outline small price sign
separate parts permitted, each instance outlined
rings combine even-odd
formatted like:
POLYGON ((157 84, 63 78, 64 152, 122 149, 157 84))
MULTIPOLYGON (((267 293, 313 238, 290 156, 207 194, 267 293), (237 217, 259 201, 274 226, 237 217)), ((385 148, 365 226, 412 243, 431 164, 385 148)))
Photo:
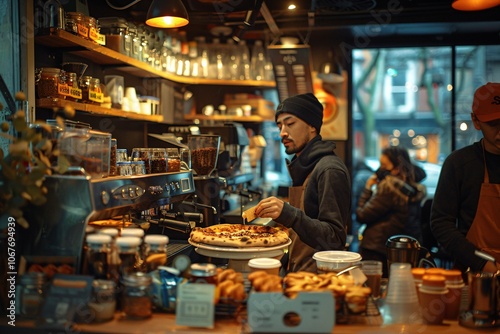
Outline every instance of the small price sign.
POLYGON ((178 291, 176 309, 176 324, 194 327, 214 328, 214 313, 215 309, 214 300, 215 286, 212 284, 185 283, 178 286, 178 291))

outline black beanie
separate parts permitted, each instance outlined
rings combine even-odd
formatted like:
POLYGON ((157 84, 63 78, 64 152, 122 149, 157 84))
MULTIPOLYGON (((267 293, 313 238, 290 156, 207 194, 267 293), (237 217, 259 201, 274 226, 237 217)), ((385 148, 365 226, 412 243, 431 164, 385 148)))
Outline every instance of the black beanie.
POLYGON ((286 99, 278 105, 275 116, 275 122, 279 115, 283 113, 289 113, 294 115, 301 119, 315 128, 319 135, 322 124, 323 114, 323 106, 318 100, 312 93, 302 94, 293 96, 286 99))

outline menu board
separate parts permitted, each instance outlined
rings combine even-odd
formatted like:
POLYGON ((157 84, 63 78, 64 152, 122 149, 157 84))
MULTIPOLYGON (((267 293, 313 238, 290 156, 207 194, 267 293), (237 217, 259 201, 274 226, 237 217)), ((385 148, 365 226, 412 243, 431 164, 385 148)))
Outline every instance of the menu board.
POLYGON ((306 45, 273 45, 267 47, 268 55, 272 61, 276 84, 279 96, 280 102, 289 97, 295 95, 313 92, 313 86, 311 73, 310 52, 310 47, 306 45))

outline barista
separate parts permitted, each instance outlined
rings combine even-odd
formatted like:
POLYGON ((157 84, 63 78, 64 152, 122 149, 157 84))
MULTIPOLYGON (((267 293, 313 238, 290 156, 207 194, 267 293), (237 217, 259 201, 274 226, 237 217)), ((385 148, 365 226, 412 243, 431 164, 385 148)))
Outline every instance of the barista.
POLYGON ((344 250, 346 241, 346 227, 350 221, 351 193, 350 177, 347 168, 340 158, 334 152, 336 146, 334 142, 322 140, 320 133, 323 116, 323 106, 313 94, 307 93, 285 99, 277 108, 275 118, 286 153, 293 156, 291 161, 287 160, 288 169, 293 183, 289 190, 289 202, 284 202, 281 198, 271 197, 261 200, 255 208, 255 214, 260 217, 269 218, 291 229, 291 236, 292 242, 288 255, 288 263, 284 266, 289 271, 305 270, 315 272, 316 265, 312 257, 315 252, 323 250, 344 250))
POLYGON ((431 229, 436 239, 456 260, 456 266, 463 270, 496 272, 500 267, 500 114, 500 83, 488 83, 475 90, 471 116, 475 129, 482 131, 483 137, 480 141, 453 152, 449 155, 443 164, 433 202, 431 214, 431 229), (496 263, 487 261, 475 255, 475 250, 481 250, 495 257, 496 263))

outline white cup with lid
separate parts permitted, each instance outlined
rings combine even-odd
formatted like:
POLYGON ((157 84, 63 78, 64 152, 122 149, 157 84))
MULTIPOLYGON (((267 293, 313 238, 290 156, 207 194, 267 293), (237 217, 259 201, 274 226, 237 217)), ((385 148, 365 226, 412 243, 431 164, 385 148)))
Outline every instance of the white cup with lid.
POLYGON ((270 274, 274 274, 278 275, 281 266, 281 262, 277 259, 273 258, 253 258, 248 261, 248 267, 249 267, 251 271, 257 271, 262 270, 267 272, 270 274))

